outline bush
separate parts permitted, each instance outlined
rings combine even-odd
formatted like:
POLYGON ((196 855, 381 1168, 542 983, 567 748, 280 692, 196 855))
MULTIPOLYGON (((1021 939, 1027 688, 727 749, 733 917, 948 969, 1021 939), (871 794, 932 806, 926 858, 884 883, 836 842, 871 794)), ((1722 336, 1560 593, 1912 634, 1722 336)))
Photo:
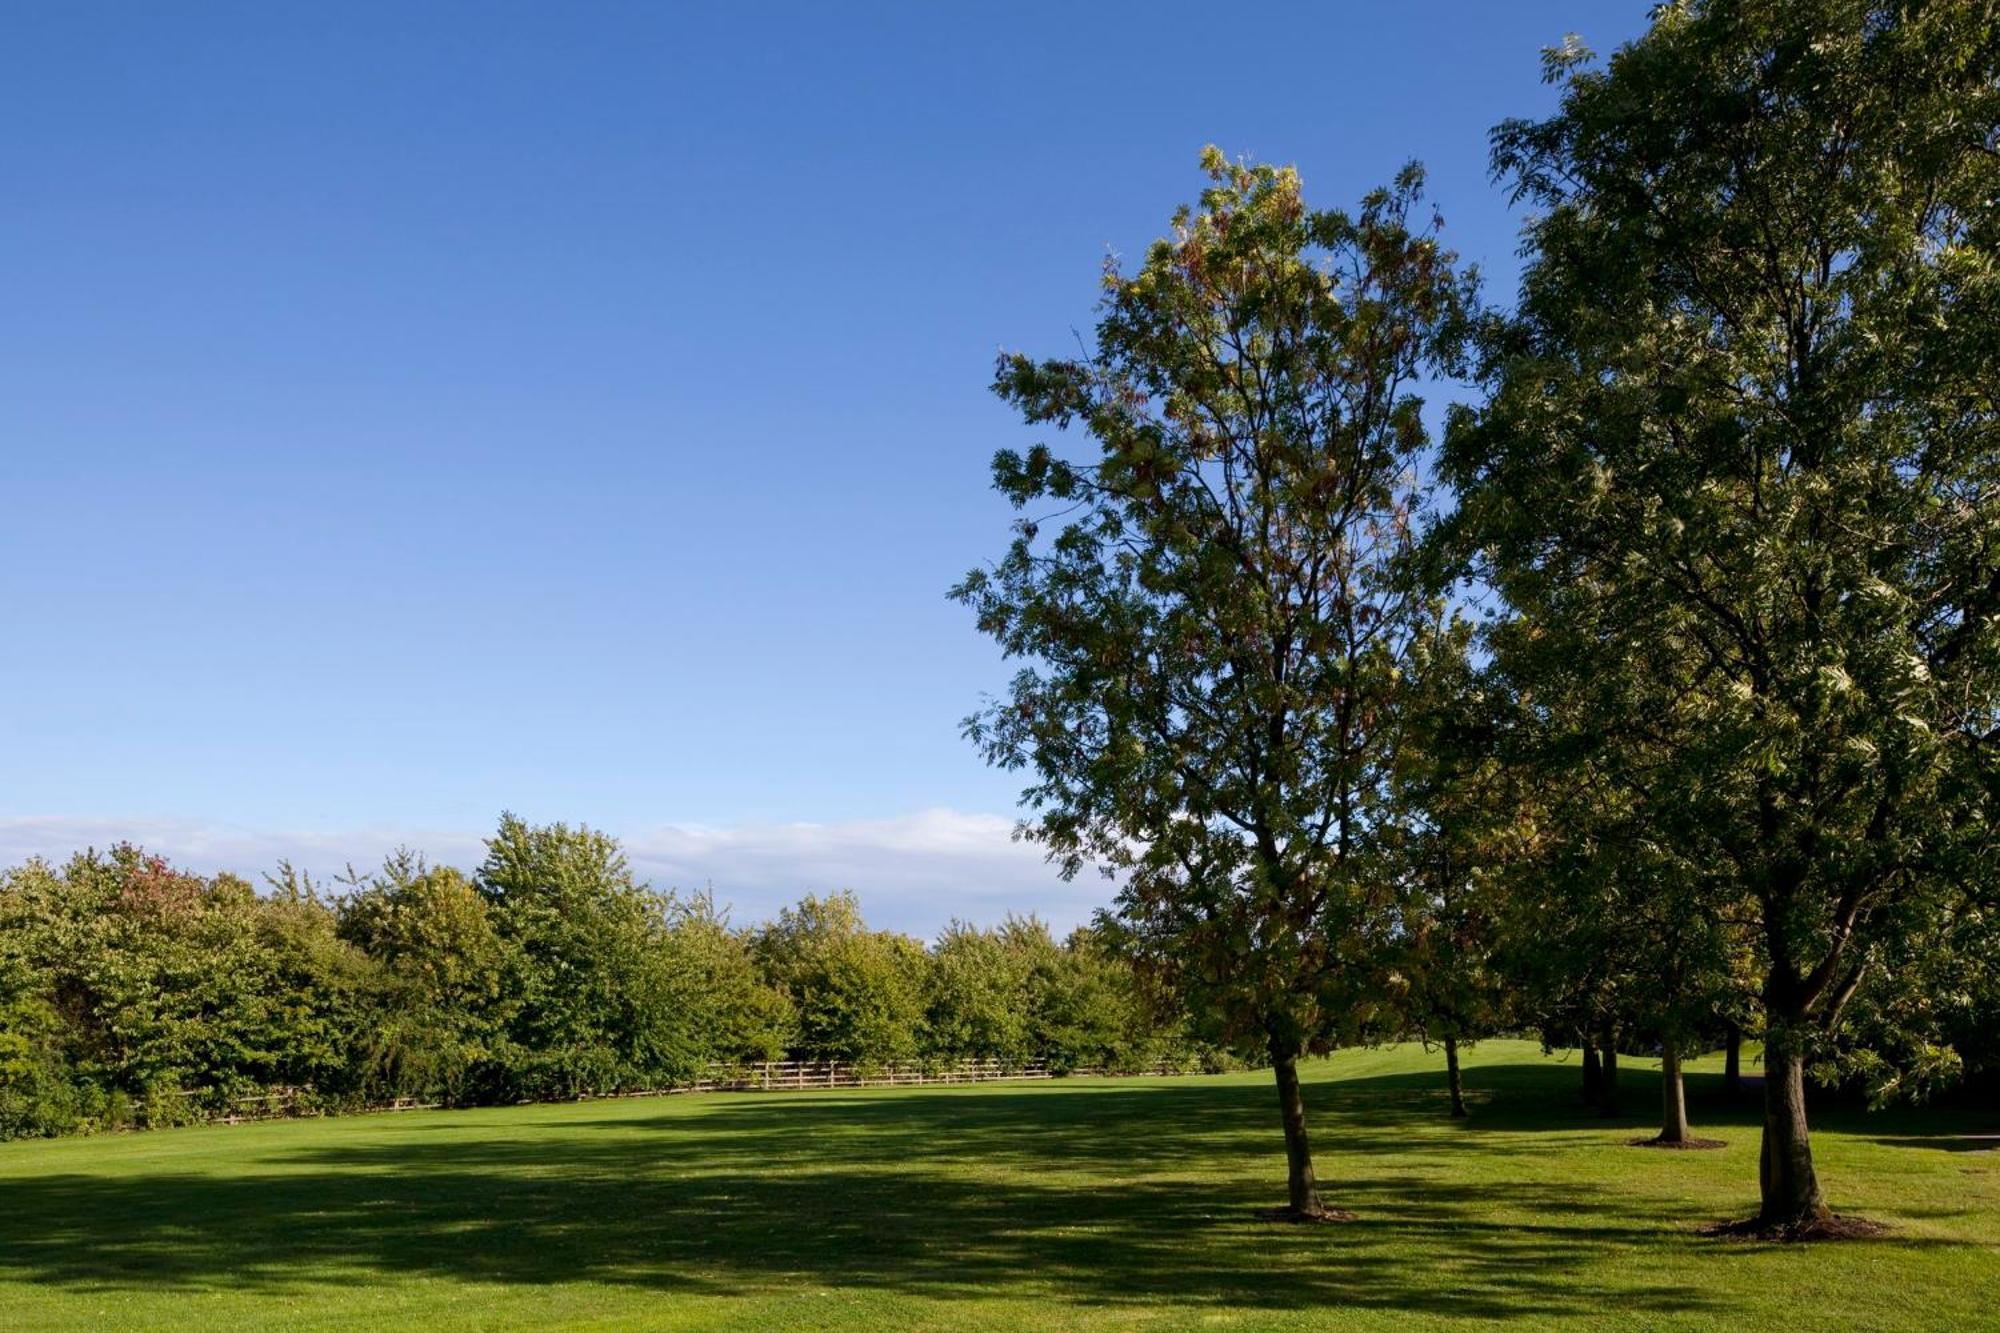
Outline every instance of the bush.
POLYGON ((201 1123, 205 1118, 199 1103, 179 1086, 177 1081, 162 1077, 146 1085, 141 1108, 141 1117, 144 1127, 149 1129, 170 1128, 201 1123))

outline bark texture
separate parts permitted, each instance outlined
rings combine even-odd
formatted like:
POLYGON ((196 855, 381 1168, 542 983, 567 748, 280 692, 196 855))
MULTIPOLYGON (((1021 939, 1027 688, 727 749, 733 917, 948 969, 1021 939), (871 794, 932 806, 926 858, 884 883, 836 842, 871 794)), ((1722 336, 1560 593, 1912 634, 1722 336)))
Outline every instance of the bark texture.
POLYGON ((1463 1118, 1467 1116, 1463 1092, 1463 1085, 1457 1044, 1455 1038, 1447 1036, 1444 1041, 1450 1099, 1450 1115, 1454 1118, 1463 1118))
POLYGON ((1313 1220, 1327 1215, 1318 1195, 1296 1063, 1296 1052, 1274 1046, 1272 1050, 1273 1066, 1285 1137, 1288 1162, 1288 1211, 1297 1218, 1313 1220))
POLYGON ((1765 1110, 1760 1165, 1761 1206, 1758 1221, 1763 1227, 1794 1232, 1809 1231, 1831 1216, 1816 1178, 1808 1135, 1803 1055, 1782 1038, 1775 1023, 1766 1045, 1765 1110))
POLYGON ((1679 1144, 1687 1142, 1688 1128, 1680 1054, 1676 1044, 1669 1042, 1662 1047, 1662 1117, 1659 1138, 1660 1143, 1679 1144))

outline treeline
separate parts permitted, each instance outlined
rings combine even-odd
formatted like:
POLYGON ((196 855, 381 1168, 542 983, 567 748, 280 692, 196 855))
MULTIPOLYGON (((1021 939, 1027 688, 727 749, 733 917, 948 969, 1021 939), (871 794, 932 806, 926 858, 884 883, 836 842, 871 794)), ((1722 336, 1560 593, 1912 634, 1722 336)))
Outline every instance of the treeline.
POLYGON ((571 1097, 683 1085, 709 1067, 790 1058, 943 1066, 969 1058, 1119 1070, 1211 1059, 1176 1022, 1156 1020, 1132 970, 1086 929, 1058 942, 1038 919, 1013 917, 991 930, 955 922, 932 943, 868 927, 852 894, 807 898, 757 928, 735 929, 708 897, 659 893, 636 881, 614 838, 590 829, 503 817, 476 872, 433 866, 411 852, 325 887, 282 865, 262 892, 235 874, 194 875, 130 845, 78 855, 61 867, 33 860, 0 879, 0 1137, 54 1135, 107 1127, 187 1123, 274 1088, 292 1089, 301 1105, 332 1111, 403 1099, 465 1104, 571 1097))

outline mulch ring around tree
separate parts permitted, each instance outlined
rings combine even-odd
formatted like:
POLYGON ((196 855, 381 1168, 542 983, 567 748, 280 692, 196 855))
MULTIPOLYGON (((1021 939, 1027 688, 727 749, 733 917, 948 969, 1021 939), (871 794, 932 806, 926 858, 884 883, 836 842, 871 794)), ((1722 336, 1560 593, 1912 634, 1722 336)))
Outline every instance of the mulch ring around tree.
POLYGON ((1252 1215, 1259 1221, 1302 1225, 1311 1225, 1350 1222, 1358 1220, 1357 1215, 1343 1209, 1325 1208, 1316 1213, 1301 1213, 1288 1206, 1259 1209, 1252 1215))
POLYGON ((1725 1141, 1714 1139, 1688 1136, 1678 1140, 1666 1140, 1656 1137, 1635 1138, 1628 1141, 1629 1146, 1677 1150, 1690 1150, 1719 1149, 1727 1146, 1725 1141))
POLYGON ((1701 1229, 1701 1235, 1726 1239, 1775 1241, 1791 1243, 1866 1239, 1887 1235, 1892 1229, 1885 1224, 1864 1218, 1831 1214, 1802 1224, 1769 1225, 1756 1218, 1712 1224, 1701 1229))

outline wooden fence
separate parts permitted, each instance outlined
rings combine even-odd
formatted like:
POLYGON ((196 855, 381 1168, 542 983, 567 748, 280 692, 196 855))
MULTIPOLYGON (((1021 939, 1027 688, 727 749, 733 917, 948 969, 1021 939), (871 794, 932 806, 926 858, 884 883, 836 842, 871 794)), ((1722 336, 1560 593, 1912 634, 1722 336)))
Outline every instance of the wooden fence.
MULTIPOLYGON (((1057 1071, 1040 1061, 1012 1065, 991 1059, 965 1061, 945 1066, 897 1065, 865 1066, 835 1061, 773 1061, 734 1066, 713 1065, 690 1083, 665 1087, 580 1095, 572 1100, 669 1096, 697 1093, 806 1091, 849 1088, 968 1084, 1012 1080, 1045 1080, 1062 1077, 1167 1076, 1201 1071, 1165 1062, 1146 1069, 1109 1071, 1097 1066, 1057 1071)), ((231 1099, 222 1110, 204 1113, 198 1118, 205 1123, 239 1124, 252 1121, 328 1114, 310 1088, 280 1087, 258 1095, 231 1099)), ((439 1109, 442 1104, 405 1098, 343 1109, 338 1113, 371 1113, 439 1109)), ((134 1113, 143 1113, 144 1099, 133 1100, 134 1113)), ((191 1102, 200 1094, 186 1093, 191 1102)))
POLYGON ((1003 1080, 1043 1080, 1062 1077, 1155 1076, 1196 1073, 1201 1070, 1165 1061, 1142 1069, 1111 1071, 1095 1066, 1055 1070, 1040 1060, 1015 1065, 991 1059, 962 1061, 948 1066, 899 1065, 863 1066, 834 1061, 776 1061, 730 1067, 713 1066, 688 1086, 618 1095, 650 1096, 694 1092, 789 1091, 820 1089, 980 1083, 1003 1080))

